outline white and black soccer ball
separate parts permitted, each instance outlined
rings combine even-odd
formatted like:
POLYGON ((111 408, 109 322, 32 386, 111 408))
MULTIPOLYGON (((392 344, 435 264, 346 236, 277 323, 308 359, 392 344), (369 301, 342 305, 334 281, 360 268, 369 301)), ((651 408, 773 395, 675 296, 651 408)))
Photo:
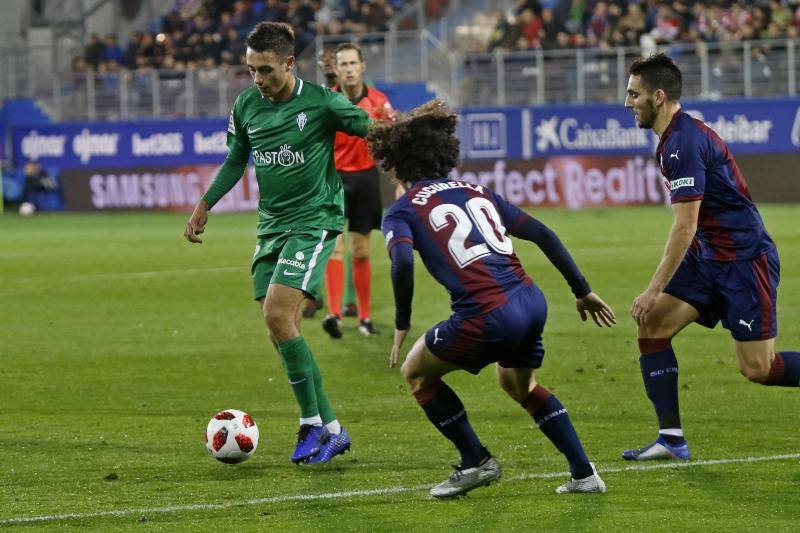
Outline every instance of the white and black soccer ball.
POLYGON ((218 460, 227 464, 234 464, 242 462, 250 458, 257 448, 259 440, 259 429, 250 415, 242 411, 234 409, 227 409, 216 414, 208 423, 205 436, 205 441, 208 451, 218 460))
POLYGON ((22 216, 29 216, 33 214, 36 210, 35 204, 28 202, 23 202, 19 207, 19 214, 22 216))

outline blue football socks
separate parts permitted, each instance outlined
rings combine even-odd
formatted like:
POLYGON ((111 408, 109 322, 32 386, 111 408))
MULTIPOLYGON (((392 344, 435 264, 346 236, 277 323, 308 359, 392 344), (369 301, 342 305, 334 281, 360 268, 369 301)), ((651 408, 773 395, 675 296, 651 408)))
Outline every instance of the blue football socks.
POLYGON ((583 479, 593 474, 592 468, 566 410, 562 403, 548 390, 538 384, 521 404, 533 418, 539 428, 545 435, 566 458, 568 462, 572 477, 576 479, 583 479))
POLYGON ((464 406, 453 390, 442 381, 438 380, 414 393, 415 398, 424 411, 428 418, 439 431, 456 446, 461 455, 461 469, 471 468, 480 464, 490 453, 483 447, 468 420, 464 406))

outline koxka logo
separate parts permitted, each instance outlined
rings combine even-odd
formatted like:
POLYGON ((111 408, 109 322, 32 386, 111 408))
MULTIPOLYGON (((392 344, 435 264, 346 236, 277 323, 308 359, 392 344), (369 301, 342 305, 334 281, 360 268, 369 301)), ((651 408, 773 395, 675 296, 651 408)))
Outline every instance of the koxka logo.
POLYGON ((307 115, 303 112, 302 112, 297 116, 296 120, 299 128, 302 132, 307 122, 307 115))

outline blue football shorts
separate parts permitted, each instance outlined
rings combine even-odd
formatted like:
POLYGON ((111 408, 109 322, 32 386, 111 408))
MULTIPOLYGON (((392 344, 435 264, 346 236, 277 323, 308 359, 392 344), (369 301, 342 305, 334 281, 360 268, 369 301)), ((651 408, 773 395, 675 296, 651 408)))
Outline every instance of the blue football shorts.
POLYGON ((724 328, 729 330, 736 341, 747 341, 771 339, 777 336, 777 319, 776 315, 777 289, 780 278, 780 264, 777 251, 774 247, 756 259, 735 261, 715 261, 703 259, 693 252, 688 252, 664 292, 690 304, 701 314, 696 323, 713 329, 720 320, 724 328))
POLYGON ((460 367, 476 375, 484 366, 496 362, 506 368, 540 368, 544 355, 542 335, 547 315, 547 304, 544 296, 536 284, 519 289, 503 306, 485 314, 466 318, 455 313, 446 320, 435 325, 426 332, 425 341, 429 350, 440 359, 460 367))

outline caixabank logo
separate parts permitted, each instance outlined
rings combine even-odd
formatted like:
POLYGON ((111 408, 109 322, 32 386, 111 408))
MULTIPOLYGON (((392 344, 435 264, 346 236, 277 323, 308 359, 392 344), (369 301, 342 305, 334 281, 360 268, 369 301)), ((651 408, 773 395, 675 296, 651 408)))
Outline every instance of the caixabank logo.
POLYGON ((625 125, 617 117, 606 117, 592 121, 580 118, 577 113, 573 115, 552 115, 539 118, 535 122, 534 132, 536 137, 535 146, 535 152, 541 154, 558 153, 608 151, 612 152, 647 149, 653 144, 647 132, 633 125, 625 125))

